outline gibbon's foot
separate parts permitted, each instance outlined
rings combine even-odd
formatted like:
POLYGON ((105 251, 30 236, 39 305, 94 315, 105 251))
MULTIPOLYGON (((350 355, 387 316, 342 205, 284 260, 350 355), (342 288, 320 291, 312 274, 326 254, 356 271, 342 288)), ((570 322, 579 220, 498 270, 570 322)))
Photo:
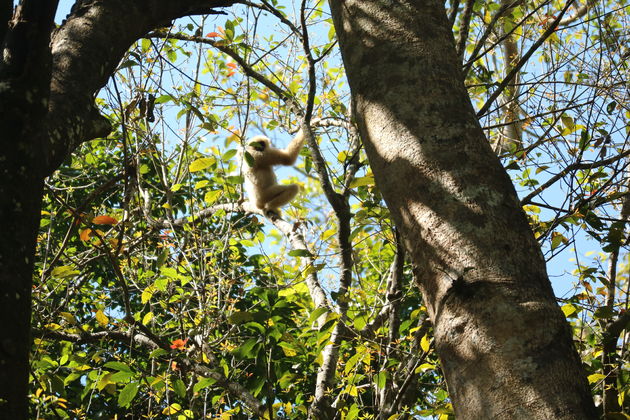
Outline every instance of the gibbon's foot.
POLYGON ((281 218, 281 214, 279 210, 269 209, 267 210, 265 210, 264 215, 268 218, 272 220, 275 220, 281 218))

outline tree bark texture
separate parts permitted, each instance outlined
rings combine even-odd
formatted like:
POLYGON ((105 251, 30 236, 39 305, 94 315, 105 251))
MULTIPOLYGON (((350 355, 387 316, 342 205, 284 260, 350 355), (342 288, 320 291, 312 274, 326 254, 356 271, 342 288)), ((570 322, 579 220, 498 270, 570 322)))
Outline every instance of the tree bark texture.
POLYGON ((21 0, 17 8, 13 9, 13 2, 2 2, 0 9, 0 153, 0 292, 0 323, 3 333, 0 338, 0 418, 29 419, 27 399, 28 385, 32 275, 36 240, 39 224, 44 178, 52 173, 80 143, 109 133, 110 125, 94 106, 94 97, 105 84, 132 43, 154 28, 170 24, 171 20, 183 16, 204 13, 215 13, 214 8, 232 5, 231 0, 139 0, 131 2, 124 0, 96 0, 76 2, 71 14, 57 30, 53 23, 57 0, 21 0))
POLYGON ((47 113, 49 85, 51 70, 51 55, 48 48, 56 1, 35 0, 21 3, 8 21, 5 14, 3 20, 2 59, 0 66, 0 232, 2 236, 0 243, 0 323, 2 330, 0 343, 0 417, 10 419, 28 419, 28 407, 27 403, 30 341, 31 289, 36 238, 39 223, 43 184, 42 165, 43 161, 44 129, 40 123, 47 113))
POLYGON ((436 350, 440 356, 457 418, 468 419, 560 419, 573 420, 597 418, 588 386, 572 341, 571 331, 555 301, 542 254, 529 227, 510 179, 491 149, 478 122, 464 86, 450 26, 442 2, 429 0, 331 0, 330 4, 355 107, 355 115, 377 184, 402 234, 434 326, 436 350))

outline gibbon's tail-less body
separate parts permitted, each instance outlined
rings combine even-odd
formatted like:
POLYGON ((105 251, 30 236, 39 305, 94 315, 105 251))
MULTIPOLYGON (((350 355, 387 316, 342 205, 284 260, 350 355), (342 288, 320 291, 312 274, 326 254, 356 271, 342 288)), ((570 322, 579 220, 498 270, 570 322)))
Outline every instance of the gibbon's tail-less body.
POLYGON ((295 184, 281 185, 277 183, 277 179, 272 166, 281 165, 289 166, 294 164, 303 145, 305 137, 301 129, 285 149, 278 149, 272 146, 269 138, 265 136, 256 136, 248 140, 244 149, 253 158, 253 165, 249 165, 245 159, 243 163, 245 182, 244 186, 249 200, 243 204, 244 208, 249 211, 260 213, 266 216, 273 214, 279 216, 280 212, 279 208, 290 202, 298 194, 299 186, 295 184))

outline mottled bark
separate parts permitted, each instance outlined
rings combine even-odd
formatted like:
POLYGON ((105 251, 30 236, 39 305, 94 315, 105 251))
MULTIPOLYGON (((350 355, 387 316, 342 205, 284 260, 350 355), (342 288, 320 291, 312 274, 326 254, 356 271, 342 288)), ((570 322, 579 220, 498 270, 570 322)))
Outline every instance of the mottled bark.
POLYGON ((213 8, 231 5, 233 1, 186 0, 175 2, 167 0, 95 0, 82 2, 62 26, 54 31, 53 21, 57 0, 22 0, 14 12, 11 1, 0 4, 0 152, 0 274, 0 322, 3 332, 0 342, 0 411, 2 418, 29 419, 27 401, 32 273, 44 178, 55 170, 80 142, 109 134, 109 125, 95 108, 93 98, 108 80, 126 51, 143 34, 180 16, 213 12, 213 8))
POLYGON ((547 275, 543 257, 521 209, 512 183, 491 149, 479 125, 463 83, 450 26, 442 3, 437 1, 331 0, 331 8, 356 110, 356 118, 377 183, 402 234, 434 326, 436 348, 440 356, 457 417, 464 419, 596 419, 593 402, 572 341, 571 331, 556 303, 547 275))

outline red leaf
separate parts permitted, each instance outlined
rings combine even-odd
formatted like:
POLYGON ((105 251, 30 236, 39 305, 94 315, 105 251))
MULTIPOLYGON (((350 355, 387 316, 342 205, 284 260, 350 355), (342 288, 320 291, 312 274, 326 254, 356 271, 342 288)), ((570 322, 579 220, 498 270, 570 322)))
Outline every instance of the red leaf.
POLYGON ((173 341, 170 347, 171 349, 175 349, 184 350, 185 348, 185 346, 188 340, 188 338, 184 339, 185 340, 179 339, 173 340, 173 341))
POLYGON ((219 33, 215 32, 211 32, 207 34, 206 33, 206 37, 212 37, 210 38, 217 37, 221 37, 221 35, 219 33))

